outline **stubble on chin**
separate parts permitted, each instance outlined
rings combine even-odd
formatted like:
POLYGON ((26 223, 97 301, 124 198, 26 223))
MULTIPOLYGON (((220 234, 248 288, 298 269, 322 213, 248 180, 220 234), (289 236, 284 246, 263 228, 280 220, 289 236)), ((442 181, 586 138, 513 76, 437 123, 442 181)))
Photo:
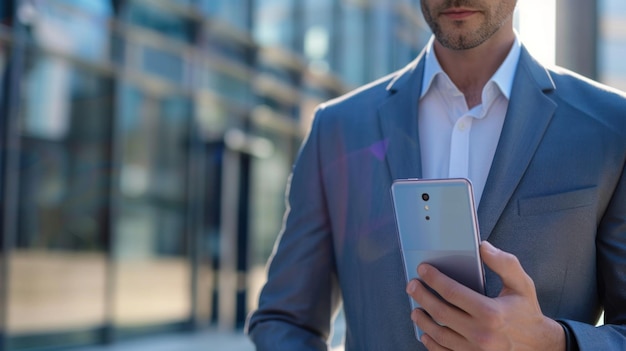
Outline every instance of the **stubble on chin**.
POLYGON ((496 33, 511 15, 505 8, 498 8, 494 13, 490 13, 488 8, 483 8, 480 3, 470 0, 447 0, 437 6, 432 8, 428 7, 425 0, 421 0, 420 4, 425 19, 439 43, 446 48, 453 50, 465 50, 475 48, 483 43, 496 33), (470 28, 471 24, 467 21, 451 21, 448 28, 443 28, 439 18, 439 14, 452 7, 469 7, 480 11, 481 22, 477 28, 470 28))
POLYGON ((424 0, 420 2, 423 15, 426 21, 438 42, 443 46, 449 49, 458 50, 468 49, 480 45, 472 43, 465 35, 460 33, 452 33, 452 30, 459 31, 463 31, 463 27, 468 24, 464 21, 453 21, 452 24, 455 27, 446 32, 441 25, 438 18, 438 14, 451 7, 471 6, 472 1, 460 1, 448 0, 434 8, 429 8, 424 0))

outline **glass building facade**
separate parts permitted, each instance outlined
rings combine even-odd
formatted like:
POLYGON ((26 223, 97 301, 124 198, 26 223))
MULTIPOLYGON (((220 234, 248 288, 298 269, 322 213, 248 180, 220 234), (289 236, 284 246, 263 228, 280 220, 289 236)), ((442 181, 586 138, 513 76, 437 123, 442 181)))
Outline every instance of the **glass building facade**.
POLYGON ((282 223, 285 183, 316 104, 401 67, 414 58, 429 37, 416 1, 302 0, 4 0, 0 6, 0 132, 0 224, 0 350, 66 349, 73 346, 115 342, 136 335, 217 327, 237 330, 253 307, 264 278, 264 267, 282 223))
MULTIPOLYGON (((253 309, 265 276, 264 267, 282 223, 286 179, 317 104, 407 65, 419 52, 430 36, 416 0, 6 0, 0 2, 0 319, 0 351, 65 349, 73 346, 112 343, 130 337, 168 331, 242 328, 247 313, 253 309)), ((626 90, 626 8, 622 0, 599 0, 598 79, 626 90)))

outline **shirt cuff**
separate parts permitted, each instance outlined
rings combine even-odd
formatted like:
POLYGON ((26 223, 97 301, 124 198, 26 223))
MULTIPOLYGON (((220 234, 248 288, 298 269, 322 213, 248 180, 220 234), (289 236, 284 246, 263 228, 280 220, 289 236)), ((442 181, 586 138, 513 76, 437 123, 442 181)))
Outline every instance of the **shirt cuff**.
POLYGON ((579 351, 578 345, 575 339, 575 337, 573 333, 569 328, 566 323, 557 320, 557 324, 558 322, 562 327, 564 331, 565 335, 566 343, 566 351, 579 351))

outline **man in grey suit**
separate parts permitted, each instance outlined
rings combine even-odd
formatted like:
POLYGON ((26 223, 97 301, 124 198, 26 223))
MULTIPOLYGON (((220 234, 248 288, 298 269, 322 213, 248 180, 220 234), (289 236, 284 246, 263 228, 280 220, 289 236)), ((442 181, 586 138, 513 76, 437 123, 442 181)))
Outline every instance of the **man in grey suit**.
POLYGON ((248 332, 259 350, 326 350, 332 317, 342 300, 346 321, 345 349, 355 350, 626 350, 626 96, 561 69, 547 69, 536 62, 519 42, 511 24, 516 0, 486 0, 462 1, 422 0, 422 11, 435 36, 422 54, 404 69, 319 107, 290 179, 288 213, 269 266, 268 280, 260 296, 259 307, 248 319, 248 332), (486 267, 486 296, 479 295, 446 277, 430 265, 419 266, 420 278, 444 298, 444 303, 417 281, 405 282, 389 189, 394 179, 451 177, 466 176, 475 184, 482 241, 480 252, 486 267), (426 332, 420 341, 414 337, 413 322, 426 332), (423 307, 411 312, 408 295, 423 307), (604 326, 595 326, 604 310, 604 326))

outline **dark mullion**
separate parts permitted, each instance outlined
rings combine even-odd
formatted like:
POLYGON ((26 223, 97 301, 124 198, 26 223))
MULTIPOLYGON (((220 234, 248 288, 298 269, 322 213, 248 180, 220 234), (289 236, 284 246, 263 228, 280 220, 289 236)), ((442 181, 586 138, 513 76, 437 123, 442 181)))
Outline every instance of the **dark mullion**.
POLYGON ((12 42, 10 46, 10 58, 2 84, 3 84, 0 124, 0 223, 1 232, 0 245, 0 351, 8 351, 8 343, 8 278, 10 259, 10 255, 15 246, 17 231, 17 222, 19 191, 19 155, 20 151, 19 126, 21 80, 27 44, 27 30, 26 26, 14 20, 19 3, 18 1, 8 1, 3 4, 5 10, 11 11, 10 18, 5 22, 13 25, 12 42))

